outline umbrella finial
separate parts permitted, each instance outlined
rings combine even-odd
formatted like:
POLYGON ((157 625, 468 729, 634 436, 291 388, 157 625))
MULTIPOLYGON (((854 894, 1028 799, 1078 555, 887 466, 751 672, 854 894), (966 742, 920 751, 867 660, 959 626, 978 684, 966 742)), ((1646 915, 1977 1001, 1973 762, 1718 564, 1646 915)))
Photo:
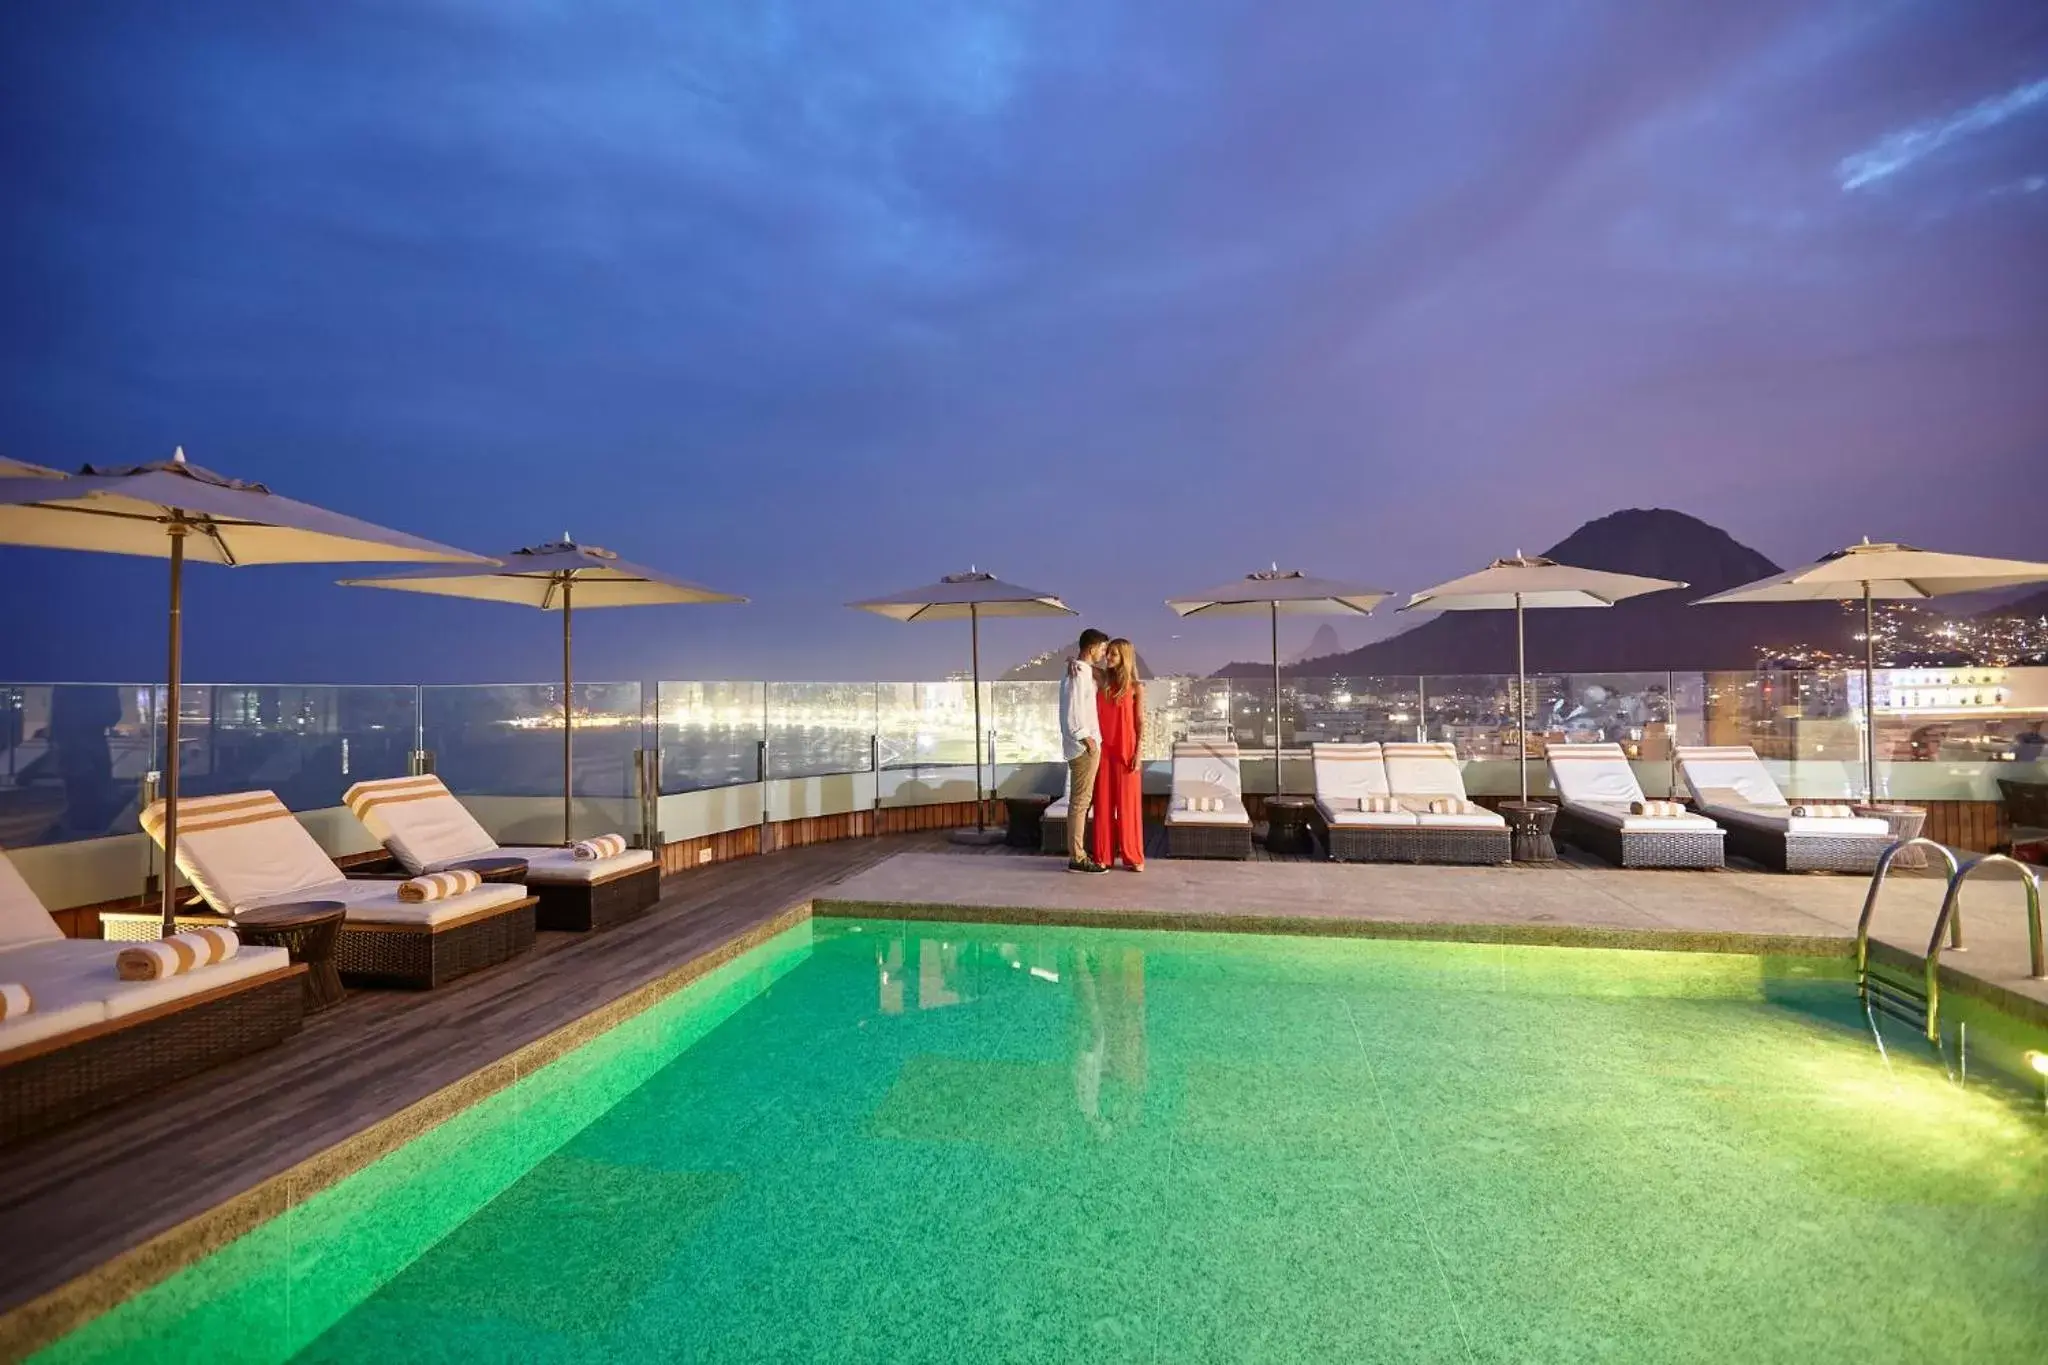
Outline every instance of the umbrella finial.
POLYGON ((182 445, 175 447, 172 459, 174 463, 181 464, 187 463, 187 458, 183 450, 182 445))

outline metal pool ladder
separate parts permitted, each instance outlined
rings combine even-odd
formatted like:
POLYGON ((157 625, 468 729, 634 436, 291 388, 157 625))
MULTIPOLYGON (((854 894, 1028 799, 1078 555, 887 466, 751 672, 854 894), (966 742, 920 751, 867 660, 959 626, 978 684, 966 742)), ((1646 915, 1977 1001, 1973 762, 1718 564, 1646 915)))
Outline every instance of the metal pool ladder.
POLYGON ((2032 868, 2004 854, 1988 854, 1965 860, 1947 846, 1920 836, 1891 844, 1882 854, 1872 876, 1858 924, 1856 940, 1856 963, 1859 994, 1867 1010, 1881 1011, 1924 1030, 1927 1039, 1939 1047, 1939 966, 1945 936, 1951 949, 1963 948, 1960 899, 1963 883, 1982 867, 2007 864, 2018 870, 2026 899, 2031 979, 2048 979, 2048 958, 2044 958, 2038 876, 2032 868), (1903 976, 1879 975, 1879 971, 1892 971, 1888 964, 1872 964, 1869 951, 1869 929, 1884 880, 1899 855, 1916 847, 1933 849, 1948 869, 1946 889, 1922 963, 1922 979, 1918 984, 1903 976))

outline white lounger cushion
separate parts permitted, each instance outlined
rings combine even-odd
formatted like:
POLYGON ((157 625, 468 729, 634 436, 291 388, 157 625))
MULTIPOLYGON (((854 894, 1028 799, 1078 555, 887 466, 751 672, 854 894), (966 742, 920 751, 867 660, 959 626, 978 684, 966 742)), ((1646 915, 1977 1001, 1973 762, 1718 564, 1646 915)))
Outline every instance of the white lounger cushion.
POLYGON ((489 882, 459 895, 429 902, 410 903, 399 900, 397 881, 344 879, 249 903, 238 908, 249 909, 263 904, 309 900, 343 901, 347 920, 352 923, 433 926, 464 918, 527 897, 525 885, 489 882))
POLYGON ((1243 805, 1237 745, 1219 742, 1189 741, 1174 745, 1171 772, 1171 794, 1166 820, 1170 824, 1249 825, 1250 819, 1243 805), (1189 802, 1221 800, 1222 810, 1190 810, 1189 802))
POLYGON ((1341 803, 1392 794, 1381 746, 1377 743, 1315 743, 1311 749, 1316 793, 1319 800, 1328 800, 1341 810, 1341 803))
POLYGON ((576 860, 570 848, 542 846, 538 847, 505 847, 496 850, 500 855, 525 859, 528 865, 526 879, 529 884, 579 884, 596 882, 617 874, 653 864, 656 856, 650 849, 631 849, 609 858, 594 860, 576 860))
POLYGON ((1447 796, 1467 800, 1454 745, 1446 742, 1401 742, 1381 745, 1390 791, 1398 797, 1423 799, 1447 796))
POLYGON ((27 984, 38 1002, 29 1019, 45 1010, 63 1010, 79 1004, 97 1004, 102 1019, 113 1019, 288 966, 290 953, 279 947, 244 947, 226 961, 151 981, 121 981, 115 965, 123 943, 69 938, 15 947, 0 954, 0 976, 27 984))
POLYGON ((1708 791, 1717 792, 1717 800, 1727 800, 1722 794, 1732 794, 1731 806, 1783 807, 1789 804, 1751 746, 1681 746, 1676 750, 1678 767, 1697 805, 1704 807, 1717 803, 1707 798, 1708 791))
POLYGON ((1428 810, 1429 803, 1433 798, 1404 796, 1399 799, 1404 810, 1411 812, 1418 827, 1446 829, 1490 829, 1507 827, 1505 818, 1495 812, 1481 807, 1458 813, 1434 813, 1428 810))
MULTIPOLYGON (((180 800, 177 866, 214 908, 228 914, 251 905, 309 898, 299 894, 306 889, 343 881, 345 876, 303 826, 269 790, 180 800)), ((159 800, 142 813, 141 824, 161 846, 165 803, 159 800)))
POLYGON ((1418 823, 1412 811, 1367 812, 1328 801, 1318 796, 1317 806, 1324 819, 1332 826, 1398 828, 1414 829, 1418 823))
POLYGON ((1549 745, 1546 758, 1560 800, 1569 804, 1619 803, 1623 807, 1646 798, 1621 746, 1615 743, 1549 745))
POLYGON ((4 852, 0 852, 0 949, 23 943, 64 938, 62 931, 4 852))
POLYGON ((356 783, 344 795, 345 804, 411 875, 468 859, 503 852, 523 856, 500 847, 435 774, 356 783))
POLYGON ((1768 807, 1738 804, 1728 797, 1713 801, 1701 801, 1702 809, 1710 812, 1718 819, 1791 835, 1868 836, 1890 839, 1890 826, 1885 820, 1865 817, 1808 817, 1792 816, 1789 806, 1768 807))
POLYGON ((1701 811, 1745 826, 1789 834, 1841 836, 1890 836, 1890 827, 1885 820, 1868 817, 1796 817, 1754 750, 1748 746, 1682 746, 1677 750, 1679 770, 1701 811))
POLYGON ((1627 804, 1616 802, 1574 801, 1566 802, 1574 813, 1583 819, 1628 833, 1636 832, 1713 831, 1719 827, 1712 819, 1691 812, 1678 816, 1650 816, 1631 813, 1627 804))

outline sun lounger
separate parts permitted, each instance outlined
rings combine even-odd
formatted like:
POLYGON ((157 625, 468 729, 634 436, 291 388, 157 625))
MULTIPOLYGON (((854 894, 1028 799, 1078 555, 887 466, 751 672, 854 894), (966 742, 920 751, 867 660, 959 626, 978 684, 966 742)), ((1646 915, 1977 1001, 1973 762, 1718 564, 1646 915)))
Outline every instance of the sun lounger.
POLYGON ((1243 802, 1238 747, 1233 743, 1209 741, 1183 741, 1173 745, 1170 798, 1165 820, 1168 856, 1182 858, 1245 859, 1250 858, 1252 825, 1243 802))
POLYGON ((1415 817, 1411 860, 1416 862, 1458 864, 1494 864, 1510 862, 1512 839, 1506 820, 1496 812, 1474 805, 1466 794, 1455 747, 1447 742, 1399 742, 1380 745, 1388 789, 1401 809, 1415 817), (1431 809, 1435 806, 1451 806, 1452 810, 1431 809))
MULTIPOLYGON (((272 792, 262 791, 180 800, 178 867, 211 907, 231 922, 238 913, 264 905, 326 900, 342 902, 346 917, 337 940, 336 964, 345 981, 432 988, 471 972, 503 962, 533 946, 535 898, 520 884, 485 884, 458 895, 421 903, 401 901, 396 881, 349 879, 272 792)), ((143 828, 161 843, 164 803, 159 800, 142 813, 143 828)))
POLYGON ((430 774, 357 783, 344 794, 344 801, 392 856, 397 868, 380 876, 413 875, 447 869, 480 858, 499 856, 523 859, 528 864, 524 882, 537 897, 536 923, 541 929, 583 931, 602 929, 640 916, 659 900, 660 870, 652 850, 628 849, 613 857, 579 861, 571 848, 556 846, 499 846, 437 776, 430 774))
POLYGON ((293 966, 285 949, 243 946, 231 959, 154 981, 121 981, 115 966, 124 944, 66 937, 4 853, 0 853, 0 983, 23 986, 31 1002, 27 1012, 0 1018, 0 1144, 21 1137, 280 1042, 301 1027, 304 966, 293 966))
POLYGON ((1778 871, 1870 872, 1893 839, 1887 822, 1882 819, 1795 814, 1796 804, 1788 803, 1752 748, 1746 746, 1680 746, 1677 750, 1678 768, 1698 810, 1724 827, 1728 852, 1778 871))
POLYGON ((1380 743, 1315 743, 1311 747, 1316 795, 1314 826, 1330 857, 1336 861, 1416 862, 1418 848, 1416 816, 1403 808, 1371 809, 1394 806, 1380 743))
POLYGON ((1623 868, 1722 868, 1724 832, 1712 819, 1690 812, 1675 815, 1634 813, 1647 800, 1621 746, 1614 743, 1550 745, 1546 756, 1560 802, 1554 833, 1560 838, 1623 868))

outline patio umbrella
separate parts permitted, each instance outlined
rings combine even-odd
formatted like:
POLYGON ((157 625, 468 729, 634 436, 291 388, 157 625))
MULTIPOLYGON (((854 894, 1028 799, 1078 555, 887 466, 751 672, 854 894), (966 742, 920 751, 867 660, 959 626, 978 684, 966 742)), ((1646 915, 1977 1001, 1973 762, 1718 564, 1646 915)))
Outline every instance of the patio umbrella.
POLYGON ((1607 608, 1619 600, 1657 591, 1685 588, 1684 582, 1568 566, 1540 556, 1525 556, 1518 552, 1513 558, 1497 559, 1483 569, 1414 594, 1400 610, 1514 610, 1516 621, 1517 695, 1517 730, 1521 801, 1528 801, 1526 669, 1524 610, 1528 608, 1607 608))
POLYGON ((1281 763, 1281 670, 1278 639, 1278 620, 1281 615, 1367 615, 1390 594, 1381 590, 1309 576, 1298 570, 1279 571, 1277 564, 1267 571, 1260 571, 1202 593, 1168 599, 1167 604, 1178 616, 1266 617, 1270 623, 1275 711, 1273 721, 1276 795, 1284 793, 1281 763))
POLYGON ((2021 585, 2048 579, 2048 564, 1929 551, 1894 543, 1873 543, 1868 540, 1830 553, 1814 563, 1699 599, 1694 605, 1829 600, 1862 600, 1864 611, 1865 801, 1874 798, 1874 602, 1878 600, 1913 600, 2021 585))
POLYGON ((234 480, 187 463, 181 448, 170 461, 132 466, 85 466, 78 475, 52 479, 47 472, 0 474, 0 543, 169 558, 170 562, 165 772, 165 869, 162 891, 163 933, 172 933, 177 839, 183 566, 188 557, 229 566, 270 563, 476 561, 482 557, 278 496, 261 484, 234 480))
POLYGON ((0 479, 23 478, 61 478, 65 477, 60 471, 29 463, 0 457, 0 479))
POLYGON ((573 738, 572 689, 572 622, 574 609, 679 604, 743 603, 747 600, 623 561, 611 550, 575 544, 565 531, 562 541, 514 550, 498 562, 343 581, 343 585, 496 601, 562 612, 563 840, 571 843, 573 738))
POLYGON ((972 568, 967 572, 948 575, 934 584, 849 604, 854 608, 905 622, 969 620, 975 732, 976 833, 985 833, 985 790, 982 780, 984 743, 979 685, 979 621, 984 617, 1032 617, 1077 615, 1057 595, 1005 582, 992 575, 972 568))

